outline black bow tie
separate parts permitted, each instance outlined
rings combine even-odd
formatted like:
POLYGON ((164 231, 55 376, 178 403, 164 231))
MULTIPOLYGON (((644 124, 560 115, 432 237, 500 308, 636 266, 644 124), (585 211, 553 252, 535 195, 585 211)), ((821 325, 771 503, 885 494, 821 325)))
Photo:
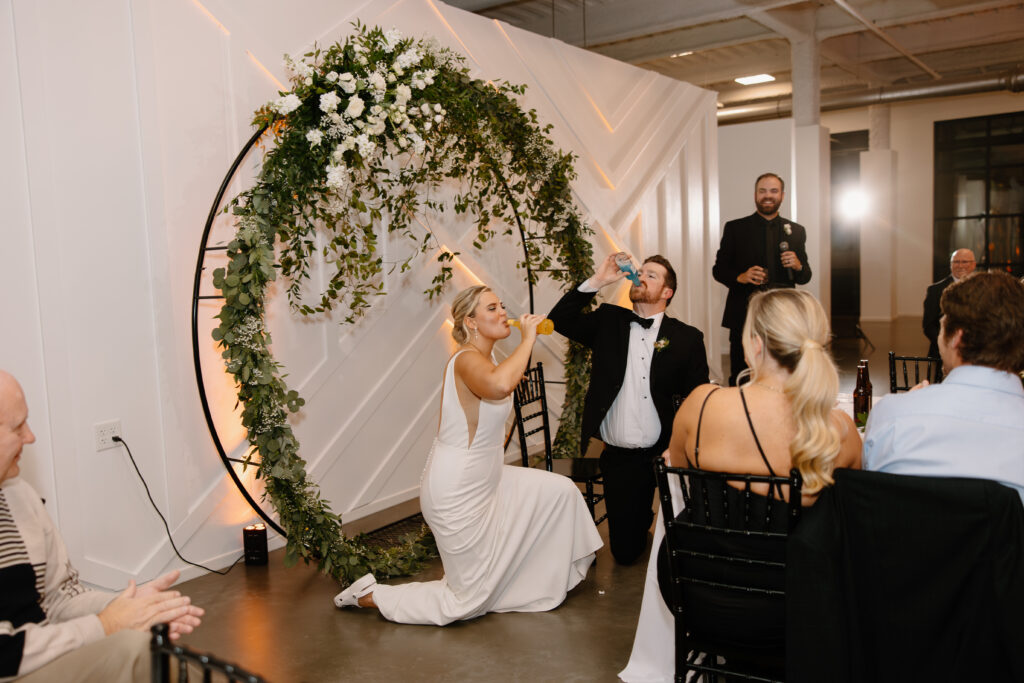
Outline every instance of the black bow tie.
POLYGON ((646 329, 650 329, 654 322, 654 318, 644 318, 638 315, 634 314, 630 322, 637 323, 642 327, 646 329))

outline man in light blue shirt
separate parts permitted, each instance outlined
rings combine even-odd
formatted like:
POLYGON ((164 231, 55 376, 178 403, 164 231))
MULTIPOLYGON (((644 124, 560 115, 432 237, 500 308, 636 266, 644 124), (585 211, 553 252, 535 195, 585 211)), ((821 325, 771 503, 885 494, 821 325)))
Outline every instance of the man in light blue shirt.
POLYGON ((1024 500, 1024 391, 1019 374, 1024 367, 1024 284, 1004 273, 977 273, 948 286, 941 298, 942 315, 938 344, 946 375, 942 384, 923 387, 906 394, 889 396, 880 401, 868 420, 864 442, 863 461, 865 469, 902 474, 990 479, 1017 490, 1024 500))

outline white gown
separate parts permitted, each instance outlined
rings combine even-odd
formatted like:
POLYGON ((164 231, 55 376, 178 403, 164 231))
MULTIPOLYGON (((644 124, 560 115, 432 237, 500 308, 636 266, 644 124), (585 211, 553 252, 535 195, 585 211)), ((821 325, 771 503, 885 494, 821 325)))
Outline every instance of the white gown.
MULTIPOLYGON (((674 619, 660 592, 657 573, 657 552, 666 533, 659 504, 652 545, 646 576, 640 614, 631 655, 626 668, 617 675, 625 683, 673 683, 675 671, 674 619)), ((669 478, 674 510, 681 510, 683 506, 682 494, 677 477, 669 478)))
POLYGON ((450 359, 445 374, 440 427, 422 476, 420 498, 422 512, 435 537, 446 576, 438 581, 376 586, 372 595, 383 617, 399 623, 443 625, 493 612, 527 612, 551 610, 563 601, 567 592, 583 579, 602 542, 580 492, 570 478, 540 470, 503 465, 504 425, 511 409, 511 397, 500 401, 480 400, 478 427, 470 443, 467 421, 457 394, 454 376, 454 361, 461 351, 450 359))

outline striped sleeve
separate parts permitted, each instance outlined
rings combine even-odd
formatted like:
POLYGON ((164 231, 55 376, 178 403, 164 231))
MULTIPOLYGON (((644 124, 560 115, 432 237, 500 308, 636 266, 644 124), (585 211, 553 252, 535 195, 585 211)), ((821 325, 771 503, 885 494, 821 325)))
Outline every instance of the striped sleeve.
POLYGON ((15 479, 3 483, 0 493, 0 628, 0 680, 29 673, 67 652, 104 637, 103 627, 97 615, 114 596, 86 589, 71 566, 63 542, 36 493, 27 483, 15 479))

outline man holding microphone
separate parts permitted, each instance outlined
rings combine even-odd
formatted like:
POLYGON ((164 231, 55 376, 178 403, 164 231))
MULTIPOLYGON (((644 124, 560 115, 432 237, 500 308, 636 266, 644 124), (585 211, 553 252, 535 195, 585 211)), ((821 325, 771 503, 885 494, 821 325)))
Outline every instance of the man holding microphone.
POLYGON ((735 386, 738 374, 746 368, 742 345, 742 331, 746 315, 748 299, 755 291, 772 288, 789 287, 810 282, 811 273, 806 254, 806 231, 804 227, 779 215, 779 209, 784 198, 784 181, 775 173, 764 173, 755 182, 755 214, 726 222, 713 270, 713 277, 729 289, 721 324, 730 330, 730 369, 729 386, 735 386))

